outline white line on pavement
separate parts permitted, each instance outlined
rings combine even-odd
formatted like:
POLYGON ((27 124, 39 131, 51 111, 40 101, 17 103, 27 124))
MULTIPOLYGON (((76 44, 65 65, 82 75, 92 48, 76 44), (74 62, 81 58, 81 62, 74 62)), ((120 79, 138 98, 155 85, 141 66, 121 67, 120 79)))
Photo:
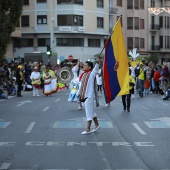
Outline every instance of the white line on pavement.
POLYGON ((164 105, 168 105, 169 104, 159 101, 158 100, 159 103, 164 105))
POLYGON ((62 99, 59 99, 55 100, 55 102, 57 102, 61 100, 62 99))
POLYGON ((138 132, 144 135, 148 134, 146 133, 141 129, 137 123, 132 123, 132 125, 136 128, 138 132))
POLYGON ((47 107, 42 110, 43 111, 45 111, 49 109, 49 107, 47 107))
POLYGON ((69 93, 64 94, 67 95, 69 95, 69 93))
POLYGON ((147 107, 143 106, 142 107, 143 109, 148 110, 149 110, 147 107))
POLYGON ((25 132, 26 133, 30 133, 32 129, 35 124, 35 122, 31 122, 25 132))
POLYGON ((3 163, 1 167, 0 166, 0 170, 7 170, 11 164, 12 163, 3 163))
POLYGON ((5 128, 12 122, 8 122, 2 127, 5 128))

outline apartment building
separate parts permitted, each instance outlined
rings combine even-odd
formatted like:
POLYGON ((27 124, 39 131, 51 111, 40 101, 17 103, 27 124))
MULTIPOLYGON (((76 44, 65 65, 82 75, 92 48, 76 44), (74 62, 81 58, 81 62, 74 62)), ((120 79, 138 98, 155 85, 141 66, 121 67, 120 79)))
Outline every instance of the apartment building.
POLYGON ((138 52, 143 56, 147 56, 148 52, 148 12, 147 7, 148 5, 145 0, 23 0, 24 4, 23 11, 20 22, 22 37, 13 37, 13 54, 10 55, 15 58, 19 57, 23 58, 27 53, 32 54, 30 53, 41 52, 37 55, 41 54, 46 56, 47 45, 50 45, 53 53, 57 53, 59 62, 67 58, 70 54, 76 59, 80 58, 83 61, 93 58, 95 54, 100 54, 104 46, 106 40, 110 34, 118 18, 122 15, 122 26, 125 42, 127 49, 127 53, 134 48, 137 48, 138 52))
MULTIPOLYGON (((158 56, 160 59, 160 63, 162 63, 165 61, 166 61, 170 62, 170 13, 164 11, 158 14, 150 13, 148 15, 148 21, 149 25, 148 32, 148 41, 149 45, 148 52, 150 56, 158 56)), ((148 2, 148 7, 153 8, 158 7, 163 8, 170 7, 170 0, 152 0, 148 2)))

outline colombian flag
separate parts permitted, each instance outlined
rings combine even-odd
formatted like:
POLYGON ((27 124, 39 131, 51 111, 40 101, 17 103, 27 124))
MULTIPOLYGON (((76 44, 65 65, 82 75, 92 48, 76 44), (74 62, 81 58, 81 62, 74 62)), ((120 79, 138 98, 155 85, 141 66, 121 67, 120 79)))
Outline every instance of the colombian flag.
POLYGON ((114 100, 116 96, 124 95, 129 93, 129 71, 128 60, 125 46, 124 41, 121 24, 120 19, 120 17, 116 24, 111 35, 108 39, 105 45, 105 52, 103 65, 103 69, 104 87, 106 95, 107 101, 109 103, 113 100, 114 100))

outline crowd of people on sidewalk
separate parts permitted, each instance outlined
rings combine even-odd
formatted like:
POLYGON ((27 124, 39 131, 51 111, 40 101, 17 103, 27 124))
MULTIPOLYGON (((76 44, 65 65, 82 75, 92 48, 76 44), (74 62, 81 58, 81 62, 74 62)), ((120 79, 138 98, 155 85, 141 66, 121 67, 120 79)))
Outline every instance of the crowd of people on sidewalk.
POLYGON ((21 91, 33 91, 33 96, 39 96, 38 89, 42 89, 44 94, 44 95, 49 96, 57 91, 63 90, 67 89, 67 85, 57 81, 56 74, 59 67, 61 66, 57 65, 45 64, 42 62, 22 62, 15 60, 17 61, 8 62, 4 62, 0 63, 0 99, 7 99, 9 95, 10 96, 13 96, 22 97, 21 91))
POLYGON ((168 100, 170 97, 170 68, 168 68, 168 63, 164 63, 163 65, 157 65, 152 62, 148 63, 141 62, 134 67, 135 68, 130 67, 132 72, 131 74, 135 79, 136 83, 135 88, 137 92, 138 92, 140 97, 143 97, 143 95, 147 96, 149 93, 153 93, 162 95, 162 99, 164 100, 168 100))

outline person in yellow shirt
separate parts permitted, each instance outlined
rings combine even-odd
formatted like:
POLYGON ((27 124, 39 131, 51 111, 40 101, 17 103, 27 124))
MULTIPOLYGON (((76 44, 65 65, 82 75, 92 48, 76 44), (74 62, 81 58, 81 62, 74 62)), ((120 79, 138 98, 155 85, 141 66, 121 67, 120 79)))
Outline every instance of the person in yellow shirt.
POLYGON ((140 62, 139 67, 138 66, 136 73, 137 71, 136 75, 137 79, 137 83, 139 90, 139 96, 142 97, 143 97, 144 83, 145 78, 146 80, 146 70, 144 66, 143 62, 140 62))
POLYGON ((129 94, 125 95, 122 95, 122 101, 124 109, 125 112, 127 109, 127 112, 130 112, 131 96, 131 95, 133 91, 135 83, 135 80, 133 76, 131 76, 131 70, 129 67, 129 94))

